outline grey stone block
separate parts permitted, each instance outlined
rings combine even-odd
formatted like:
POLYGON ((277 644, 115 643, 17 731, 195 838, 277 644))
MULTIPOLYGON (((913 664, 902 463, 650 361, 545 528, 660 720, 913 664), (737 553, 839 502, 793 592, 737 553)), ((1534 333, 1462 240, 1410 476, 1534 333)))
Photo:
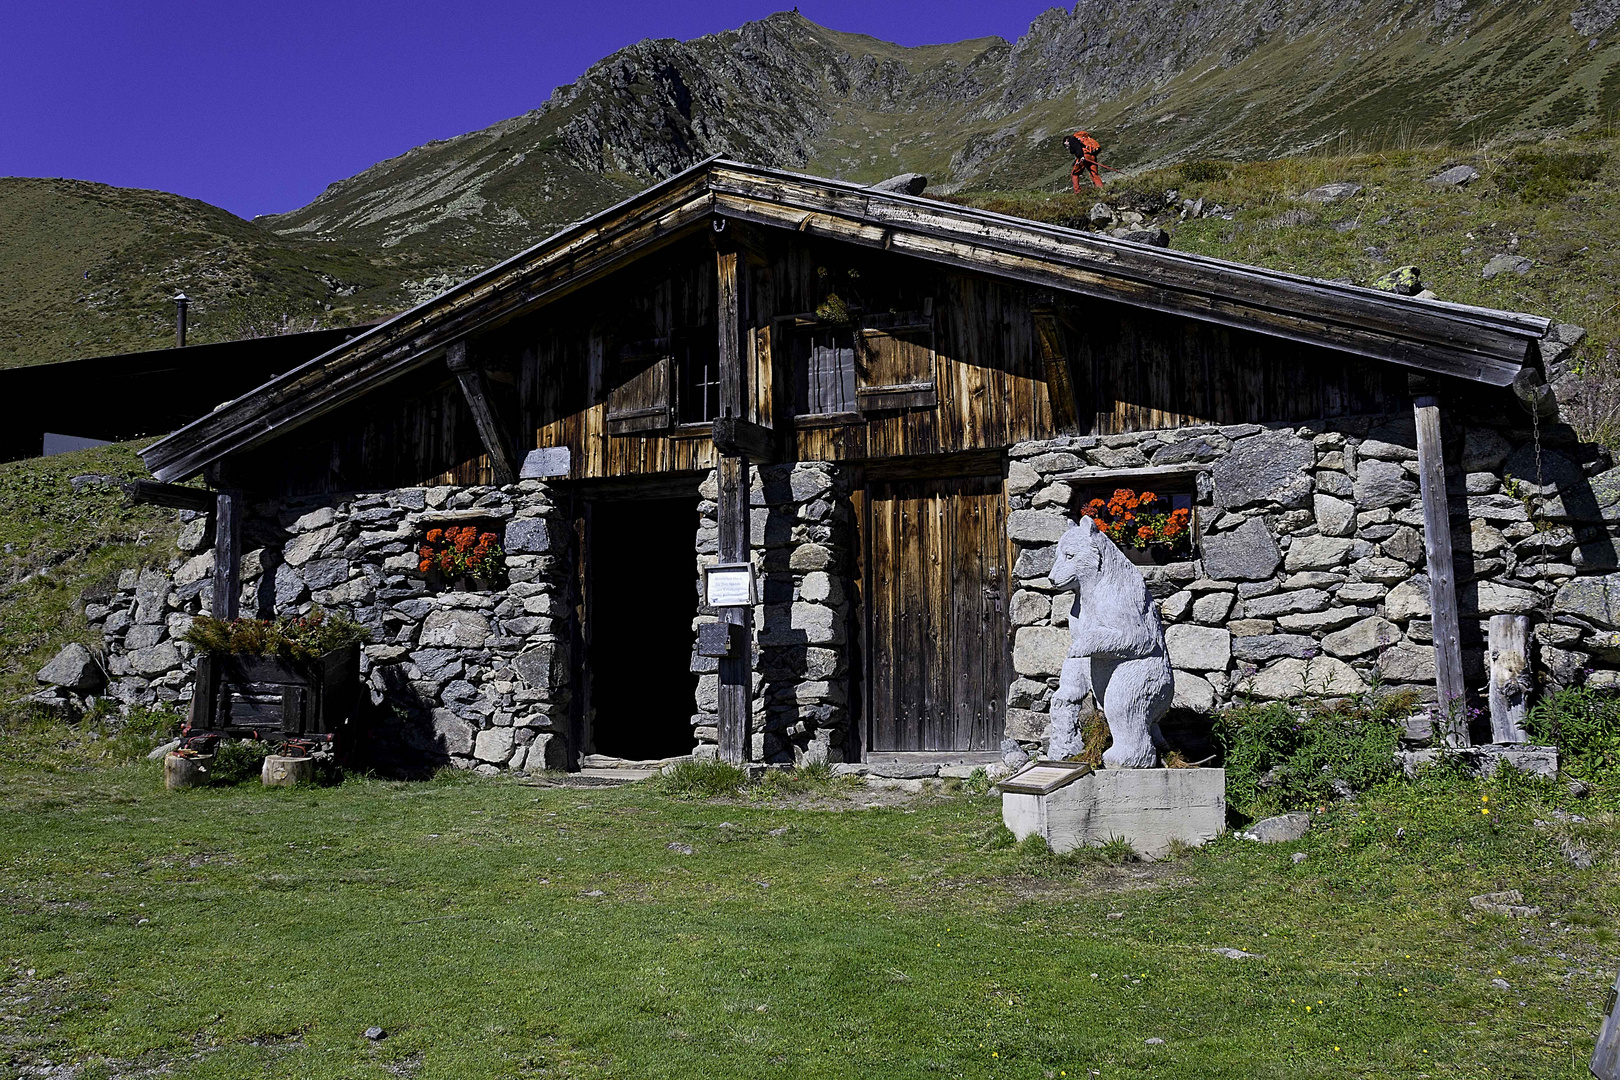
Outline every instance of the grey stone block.
POLYGON ((66 646, 46 665, 38 671, 36 677, 39 682, 80 693, 92 692, 101 688, 105 683, 105 674, 88 648, 81 644, 73 643, 66 646))
POLYGON ((1236 528, 1226 533, 1204 536, 1201 545, 1204 573, 1210 578, 1254 581, 1269 578, 1275 571, 1282 557, 1277 544, 1262 520, 1252 517, 1236 528))
POLYGON ((1315 464, 1315 452, 1312 445, 1296 437, 1290 429, 1267 431, 1236 441, 1228 454, 1211 467, 1216 506, 1231 509, 1262 502, 1274 502, 1290 508, 1309 500, 1312 483, 1304 471, 1315 464))

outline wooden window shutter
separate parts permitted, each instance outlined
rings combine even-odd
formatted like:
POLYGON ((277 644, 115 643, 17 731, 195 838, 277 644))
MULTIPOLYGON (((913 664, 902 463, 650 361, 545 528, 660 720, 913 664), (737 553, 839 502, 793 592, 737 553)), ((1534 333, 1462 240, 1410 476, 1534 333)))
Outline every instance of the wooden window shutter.
POLYGON ((855 347, 851 332, 812 325, 797 330, 790 338, 794 375, 794 405, 796 414, 808 416, 852 413, 857 409, 855 347))
POLYGON ((669 429, 671 422, 671 396, 673 359, 668 338, 655 338, 626 344, 616 349, 617 355, 611 369, 614 386, 609 392, 607 406, 607 430, 610 435, 629 435, 669 429))
POLYGON ((867 316, 856 333, 859 379, 856 391, 858 406, 863 412, 938 406, 935 368, 936 356, 932 317, 920 311, 867 316))

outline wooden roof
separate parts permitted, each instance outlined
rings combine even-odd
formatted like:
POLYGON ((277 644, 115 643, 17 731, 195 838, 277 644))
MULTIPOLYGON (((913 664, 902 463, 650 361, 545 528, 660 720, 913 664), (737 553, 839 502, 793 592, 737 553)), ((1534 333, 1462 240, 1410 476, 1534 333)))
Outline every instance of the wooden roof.
POLYGON ((1168 250, 917 197, 715 158, 704 162, 582 222, 253 390, 141 451, 147 467, 162 481, 182 480, 225 456, 262 444, 442 355, 450 343, 528 314, 722 217, 881 249, 977 272, 1239 328, 1432 372, 1499 386, 1510 384, 1550 325, 1541 317, 1412 298, 1168 250))

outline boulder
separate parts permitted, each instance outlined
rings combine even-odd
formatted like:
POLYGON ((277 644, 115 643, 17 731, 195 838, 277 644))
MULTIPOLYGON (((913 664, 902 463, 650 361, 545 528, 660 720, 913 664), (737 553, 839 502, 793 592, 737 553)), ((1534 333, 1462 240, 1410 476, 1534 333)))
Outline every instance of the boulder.
POLYGON ((1417 493, 1417 488, 1399 463, 1380 460, 1368 460, 1361 463, 1354 483, 1356 504, 1363 510, 1403 505, 1409 502, 1417 493))
POLYGON ((1348 538, 1324 536, 1295 537, 1288 551, 1284 564, 1285 569, 1290 572, 1313 570, 1325 570, 1340 566, 1345 560, 1355 542, 1348 538))
POLYGON ((1222 534, 1206 534, 1200 542, 1205 576, 1221 580, 1265 580, 1274 574, 1282 557, 1278 545, 1263 521, 1258 518, 1250 518, 1237 528, 1222 534))
POLYGON ((127 653, 127 658, 131 671, 138 675, 149 678, 153 676, 165 673, 181 666, 182 659, 175 645, 165 643, 127 653))
POLYGON ((1302 839, 1310 827, 1310 818, 1307 812, 1291 812, 1257 821, 1238 834, 1239 838, 1267 844, 1293 842, 1302 839))
POLYGON ((1400 628, 1381 616, 1370 616, 1340 630, 1327 634, 1322 640, 1322 649, 1330 655, 1343 658, 1363 655, 1393 644, 1402 638, 1400 628))
POLYGON ((1023 626, 1016 631, 1013 654, 1014 671, 1022 675, 1034 675, 1055 676, 1061 673, 1064 659, 1066 658, 1071 636, 1066 628, 1047 626, 1023 626))
POLYGON ((1211 467, 1216 505, 1227 510, 1263 502, 1271 502, 1290 507, 1307 504, 1311 493, 1311 483, 1306 471, 1315 464, 1315 449, 1309 442, 1297 438, 1291 429, 1265 430, 1255 435, 1237 440, 1228 454, 1211 467))
POLYGON ((1364 692, 1368 688, 1360 676, 1346 662, 1330 657, 1318 657, 1311 660, 1289 658, 1280 660, 1241 683, 1239 687, 1260 698, 1271 700, 1289 699, 1305 695, 1339 696, 1364 692))
POLYGON ((1499 470, 1512 450, 1511 444, 1494 429, 1469 427, 1466 431, 1461 465, 1464 473, 1479 472, 1493 473, 1499 470))
POLYGON ((38 671, 36 678, 41 683, 66 689, 78 693, 94 692, 105 684, 105 674, 88 648, 81 644, 73 643, 66 646, 46 665, 38 671))
POLYGON ((1363 190, 1362 185, 1347 181, 1329 183, 1305 192, 1298 196, 1299 200, 1323 203, 1328 203, 1355 196, 1363 190))
POLYGON ((523 518, 511 521, 506 525, 503 548, 506 552, 513 554, 542 554, 550 551, 553 543, 552 529, 545 520, 537 518, 523 518))
POLYGON ((1482 268, 1481 275, 1484 279, 1491 279, 1503 273, 1526 274, 1534 267, 1533 260, 1523 256, 1512 254, 1498 254, 1490 259, 1482 268))
POLYGON ((1172 666, 1179 669, 1197 671, 1225 671, 1232 654, 1230 632, 1224 628, 1179 623, 1165 629, 1165 638, 1172 666))
POLYGON ((1425 183, 1437 187, 1461 187, 1479 178, 1480 174, 1476 169, 1468 165, 1457 165, 1448 168, 1426 179, 1425 183))
POLYGON ((1213 712, 1216 701, 1214 689, 1210 682, 1199 676, 1178 669, 1174 674, 1175 686, 1173 708, 1185 709, 1204 714, 1213 712))
POLYGON ((475 648, 482 646, 491 634, 488 620, 476 612, 464 610, 436 610, 429 614, 423 623, 418 643, 424 646, 475 648))
POLYGON ((925 174, 909 172, 897 175, 875 184, 871 185, 871 190, 916 196, 922 194, 929 181, 925 174))
POLYGON ((1553 613, 1576 616, 1608 629, 1620 629, 1620 573, 1599 577, 1577 578, 1560 587, 1553 601, 1553 613))

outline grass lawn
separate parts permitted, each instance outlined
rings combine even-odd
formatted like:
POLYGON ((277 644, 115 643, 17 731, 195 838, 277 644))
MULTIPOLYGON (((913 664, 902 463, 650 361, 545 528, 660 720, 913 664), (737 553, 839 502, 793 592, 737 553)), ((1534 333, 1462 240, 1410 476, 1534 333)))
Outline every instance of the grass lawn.
POLYGON ((0 1077, 48 1063, 85 1063, 77 1078, 123 1075, 343 1077, 1115 1077, 1583 1077, 1615 959, 1617 789, 1576 800, 1557 786, 1443 781, 1394 785, 1326 811, 1302 843, 1264 847, 1229 839, 1157 865, 1058 857, 1010 844, 993 798, 964 791, 868 806, 866 789, 831 785, 816 797, 766 792, 725 800, 680 800, 645 785, 612 789, 545 787, 455 775, 416 784, 353 779, 336 787, 291 791, 244 787, 166 794, 156 765, 90 765, 90 741, 41 751, 39 726, 8 731, 0 771, 0 1077), (1542 915, 1522 920, 1472 912, 1469 895, 1517 887, 1542 915), (1571 865, 1571 845, 1584 845, 1591 867, 1571 865), (1259 954, 1229 960, 1217 946, 1259 954))

